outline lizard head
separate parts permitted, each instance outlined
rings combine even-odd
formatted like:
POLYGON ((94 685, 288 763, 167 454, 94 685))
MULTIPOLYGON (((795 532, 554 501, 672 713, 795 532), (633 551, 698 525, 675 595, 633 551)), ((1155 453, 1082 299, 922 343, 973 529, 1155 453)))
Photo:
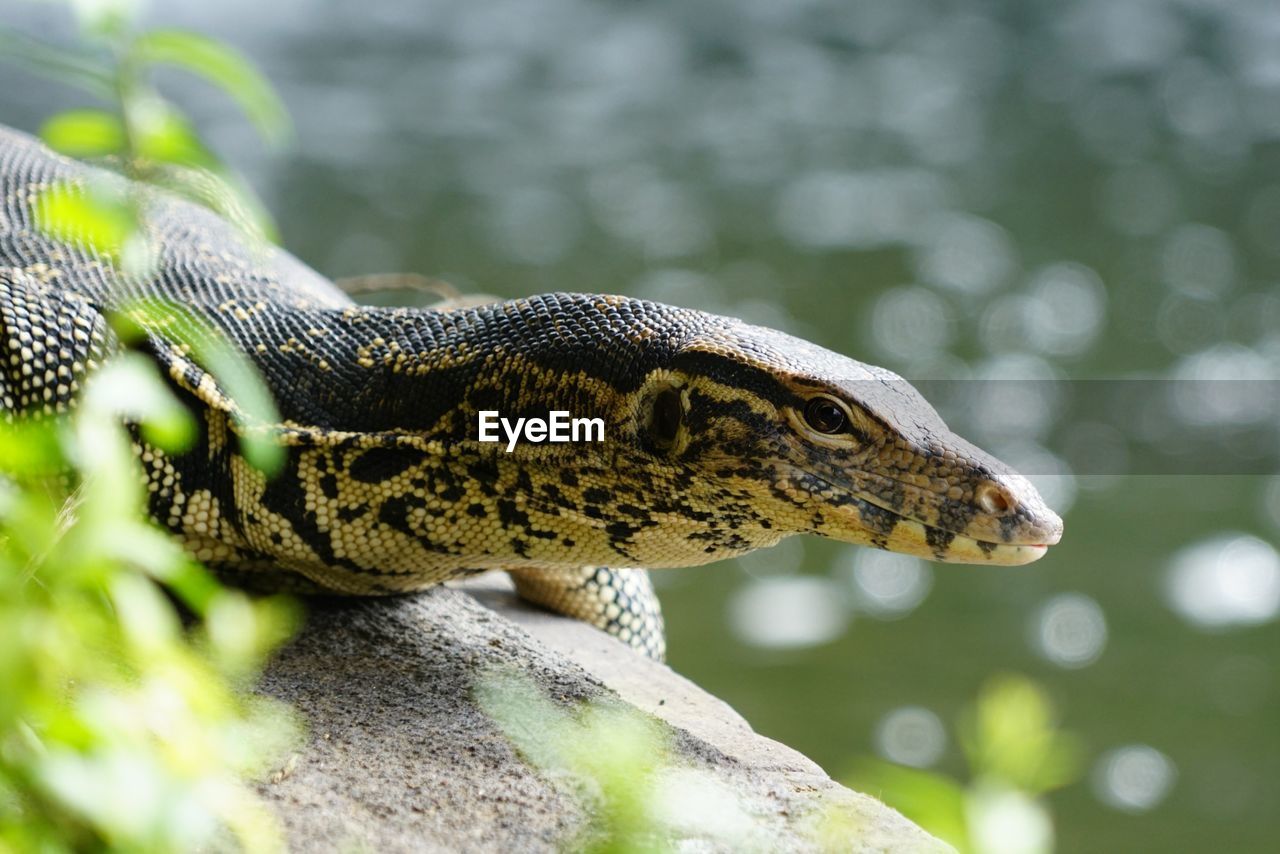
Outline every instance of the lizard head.
MULTIPOLYGON (((542 566, 622 565, 661 568, 706 563, 775 544, 784 536, 808 533, 942 561, 1010 565, 1033 562, 1061 537, 1062 523, 1024 477, 954 434, 918 392, 900 377, 780 332, 709 314, 614 295, 552 294, 451 314, 424 314, 445 341, 428 352, 438 363, 391 372, 405 387, 380 390, 379 399, 393 402, 361 411, 365 443, 377 446, 347 465, 348 483, 363 490, 345 505, 374 507, 381 526, 397 523, 413 542, 395 545, 397 562, 407 553, 429 563, 442 553, 476 568, 524 563, 542 566), (555 439, 542 427, 537 437, 487 434, 487 417, 500 415, 505 425, 553 418, 557 414, 602 424, 598 435, 555 439), (392 449, 382 434, 370 432, 375 411, 400 431, 392 449), (411 486, 424 495, 402 495, 411 486)), ((409 312, 391 318, 410 323, 419 316, 409 312)), ((398 363, 389 355, 373 365, 398 363)))
POLYGON ((1028 481, 1008 466, 951 432, 933 407, 905 380, 886 370, 864 364, 791 336, 729 319, 717 318, 677 347, 662 369, 652 372, 636 396, 637 436, 648 452, 679 466, 681 488, 732 517, 733 509, 750 505, 754 512, 741 512, 741 540, 753 539, 745 530, 756 527, 760 540, 793 533, 808 533, 946 562, 1020 566, 1040 558, 1062 535, 1062 522, 1028 481))

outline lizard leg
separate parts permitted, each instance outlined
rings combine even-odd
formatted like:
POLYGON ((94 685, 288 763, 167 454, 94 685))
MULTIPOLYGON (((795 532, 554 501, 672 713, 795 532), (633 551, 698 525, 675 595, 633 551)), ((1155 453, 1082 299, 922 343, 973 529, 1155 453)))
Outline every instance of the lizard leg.
POLYGON ((608 568, 587 566, 564 570, 529 569, 509 570, 519 596, 555 612, 584 621, 603 630, 642 653, 658 661, 664 660, 666 644, 660 605, 646 570, 631 568, 608 568))

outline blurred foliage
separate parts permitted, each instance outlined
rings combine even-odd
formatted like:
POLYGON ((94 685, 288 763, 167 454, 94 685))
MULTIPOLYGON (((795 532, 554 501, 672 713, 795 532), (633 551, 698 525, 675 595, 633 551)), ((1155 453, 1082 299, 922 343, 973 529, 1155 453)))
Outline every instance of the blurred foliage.
MULTIPOLYGON (((148 199, 147 184, 158 185, 212 209, 240 228, 248 244, 261 250, 276 231, 262 206, 209 150, 183 112, 158 92, 149 78, 158 66, 173 65, 202 77, 233 98, 269 143, 282 144, 291 133, 287 113, 271 86, 245 58, 227 46, 194 33, 172 30, 137 31, 131 16, 138 4, 125 0, 72 3, 84 41, 79 49, 64 49, 0 31, 0 54, 107 101, 107 109, 75 108, 58 113, 44 123, 40 134, 53 149, 74 157, 96 159, 119 168, 136 183, 114 180, 111 172, 86 185, 68 184, 50 187, 33 202, 36 222, 47 234, 91 248, 127 277, 147 277, 153 270, 155 251, 142 224, 148 199)), ((168 338, 188 344, 198 362, 216 376, 241 409, 240 420, 268 426, 279 421, 274 403, 251 364, 214 328, 177 305, 136 305, 113 322, 133 339, 162 328, 168 338)), ((272 474, 283 462, 282 450, 263 429, 242 429, 241 438, 248 461, 272 474)))
POLYGON ((655 722, 622 709, 594 703, 584 705, 575 715, 556 707, 531 680, 517 672, 497 671, 480 680, 476 689, 477 700, 531 765, 560 777, 588 806, 588 823, 574 849, 595 853, 669 850, 652 808, 655 780, 662 766, 670 762, 670 747, 655 722))
MULTIPOLYGON (((606 854, 684 850, 701 845, 730 850, 771 850, 769 831, 756 823, 736 793, 709 773, 683 764, 661 723, 630 708, 595 699, 567 709, 552 702, 528 676, 513 670, 495 669, 483 675, 476 685, 476 698, 522 756, 554 783, 569 791, 582 804, 587 821, 577 837, 565 846, 567 850, 606 854)), ((816 816, 813 828, 815 844, 824 850, 847 848, 852 828, 842 815, 816 816)))
POLYGON ((275 850, 281 843, 275 821, 241 781, 243 774, 260 774, 280 758, 297 730, 283 707, 246 692, 268 652, 289 634, 295 616, 288 603, 224 590, 144 515, 145 493, 122 419, 136 420, 165 451, 175 452, 193 435, 189 414, 169 393, 150 361, 126 353, 93 376, 73 416, 12 424, 0 429, 0 685, 0 850, 65 850, 174 851, 233 840, 246 850, 275 850), (184 629, 175 599, 196 618, 184 629))
POLYGON ((986 683, 975 705, 962 715, 957 728, 958 738, 975 776, 993 778, 1033 795, 1039 795, 1073 782, 1080 774, 1081 748, 1075 736, 1057 729, 1051 703, 1041 687, 1026 678, 1017 676, 998 676, 986 683))
POLYGON ((955 731, 971 772, 967 783, 937 773, 871 759, 861 762, 852 775, 848 785, 877 796, 965 854, 1042 854, 1054 848, 1053 821, 1040 796, 1077 780, 1081 773, 1084 752, 1076 736, 1057 727, 1051 702, 1041 687, 1023 676, 1003 675, 992 677, 982 689, 976 702, 960 715, 955 731))
POLYGON ((113 328, 125 344, 138 344, 148 335, 161 335, 166 342, 180 342, 196 363, 213 375, 229 400, 234 401, 236 409, 231 416, 236 420, 238 445, 246 460, 269 476, 274 476, 284 464, 285 450, 275 439, 274 428, 280 421, 277 407, 256 366, 241 353, 229 338, 218 329, 181 305, 167 300, 150 299, 135 301, 110 318, 113 328))
MULTIPOLYGON (((237 225, 254 244, 275 238, 276 230, 260 201, 206 146, 183 111, 160 94, 152 80, 158 68, 172 66, 196 75, 233 98, 269 144, 280 145, 290 137, 290 126, 286 110, 270 85, 244 57, 226 45, 194 33, 172 30, 137 31, 132 16, 138 4, 124 0, 69 3, 77 15, 84 44, 70 50, 0 30, 0 55, 81 90, 104 102, 104 107, 66 110, 45 121, 40 134, 53 149, 77 158, 98 159, 123 171, 127 176, 164 187, 212 209, 237 225)), ((146 199, 136 188, 110 181, 95 186, 51 187, 36 207, 48 229, 65 236, 70 222, 78 228, 70 233, 122 267, 123 272, 145 276, 153 262, 144 231, 136 228, 146 199)))
MULTIPOLYGON (((179 453, 196 435, 191 415, 171 394, 151 360, 125 351, 92 376, 71 416, 20 418, 0 424, 0 685, 0 851, 175 851, 214 847, 268 852, 283 847, 277 822, 242 780, 279 762, 299 731, 288 709, 249 691, 269 652, 291 633, 297 614, 287 599, 253 599, 223 588, 147 518, 145 490, 125 422, 165 453, 179 453)), ((42 134, 53 147, 75 156, 111 158, 131 177, 154 180, 236 216, 253 235, 265 234, 256 206, 235 188, 179 111, 160 97, 146 80, 151 65, 177 63, 229 91, 269 139, 280 139, 288 127, 278 102, 256 72, 228 48, 189 33, 131 31, 127 2, 74 3, 86 42, 85 51, 63 51, 0 33, 2 54, 72 83, 111 104, 109 109, 66 111, 47 121, 42 134)), ((52 234, 89 245, 128 275, 146 275, 153 254, 140 227, 146 192, 120 181, 53 188, 33 202, 37 219, 52 234)), ((177 305, 135 305, 112 319, 117 335, 126 345, 148 329, 193 345, 192 353, 231 392, 251 420, 273 421, 271 399, 247 361, 177 305)), ((246 453, 267 470, 279 459, 279 448, 251 435, 246 453)))

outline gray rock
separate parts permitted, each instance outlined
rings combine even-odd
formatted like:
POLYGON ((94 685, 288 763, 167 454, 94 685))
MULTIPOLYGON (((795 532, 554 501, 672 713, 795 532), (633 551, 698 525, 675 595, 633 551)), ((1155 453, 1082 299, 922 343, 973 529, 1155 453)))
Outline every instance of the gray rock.
MULTIPOLYGON (((502 583, 484 579, 460 589, 441 588, 416 596, 376 600, 313 600, 305 629, 273 660, 262 681, 263 692, 291 703, 307 720, 308 742, 260 791, 282 818, 292 850, 461 851, 551 851, 563 848, 585 824, 584 807, 561 776, 531 768, 472 696, 477 677, 494 666, 514 666, 559 704, 587 700, 633 707, 657 719, 673 745, 673 761, 732 793, 751 826, 751 840, 771 850, 816 850, 815 830, 826 827, 825 848, 854 851, 947 851, 951 850, 880 802, 838 785, 802 754, 757 734, 729 706, 664 666, 644 658, 592 627, 525 606, 502 583)), ((719 835, 690 833, 682 850, 725 850, 735 846, 719 835)))

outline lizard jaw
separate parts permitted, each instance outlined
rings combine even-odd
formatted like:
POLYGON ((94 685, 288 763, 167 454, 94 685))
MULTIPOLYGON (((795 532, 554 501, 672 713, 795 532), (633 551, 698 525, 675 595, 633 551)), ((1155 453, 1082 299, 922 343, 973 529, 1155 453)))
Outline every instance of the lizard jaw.
POLYGON ((833 519, 837 524, 821 533, 834 539, 876 547, 937 562, 1000 566, 1020 566, 1039 560, 1060 537, 1060 526, 1042 542, 992 542, 945 530, 895 512, 863 498, 846 507, 833 519), (874 508, 875 512, 867 515, 859 506, 874 508))
POLYGON ((906 517, 899 517, 888 536, 867 536, 873 533, 860 525, 858 531, 847 537, 834 532, 835 538, 883 548, 888 551, 910 555, 935 562, 1000 566, 1019 566, 1029 564, 1043 557, 1048 551, 1048 543, 997 543, 979 540, 962 534, 953 534, 906 517))
POLYGON ((808 483, 820 482, 826 506, 822 509, 827 523, 811 532, 841 541, 874 547, 937 562, 1001 566, 1017 566, 1029 564, 1043 557, 1050 546, 1059 542, 1062 531, 1061 519, 1046 509, 1033 528, 1007 541, 984 540, 938 527, 904 515, 866 493, 856 493, 825 478, 809 474, 808 483), (832 496, 843 496, 843 501, 833 501, 832 496))

